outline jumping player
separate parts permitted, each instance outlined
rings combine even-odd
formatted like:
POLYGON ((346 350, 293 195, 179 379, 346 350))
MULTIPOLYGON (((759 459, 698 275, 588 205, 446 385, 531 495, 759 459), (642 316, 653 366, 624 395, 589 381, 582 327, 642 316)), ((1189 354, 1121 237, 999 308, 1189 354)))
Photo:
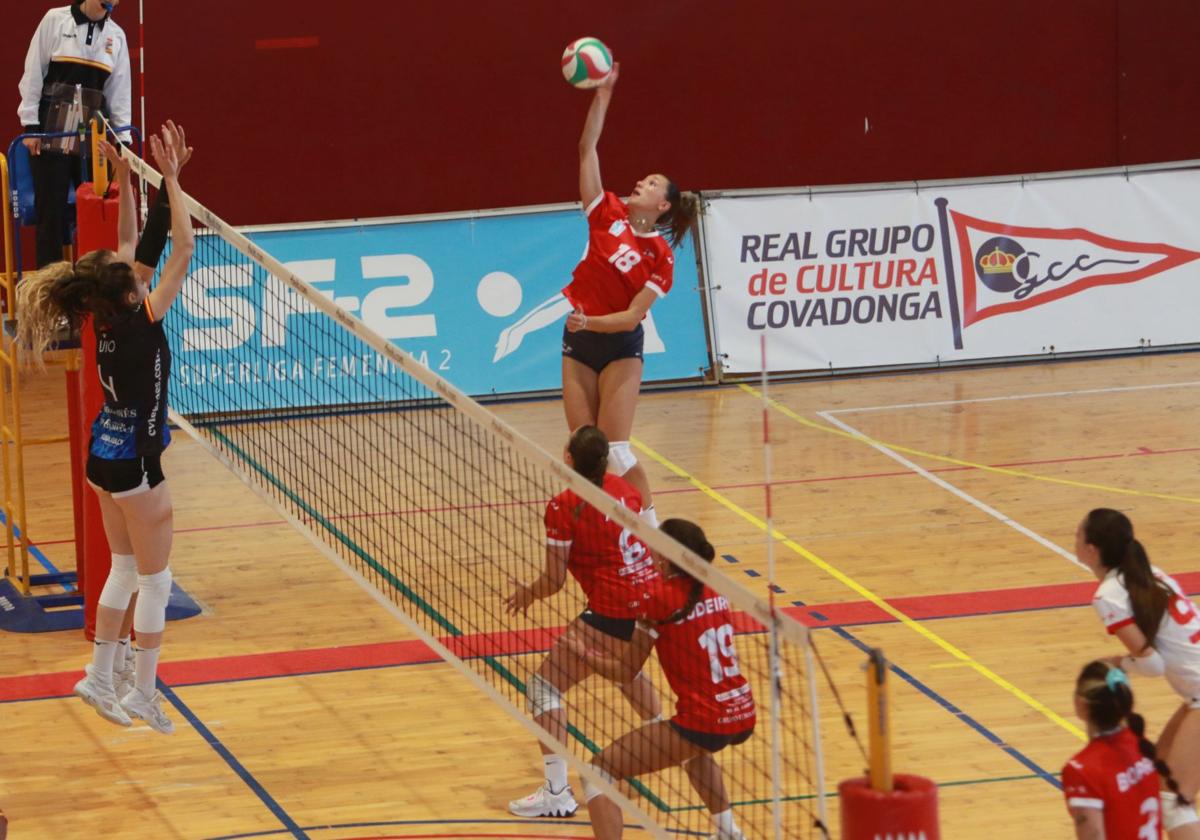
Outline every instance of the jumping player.
POLYGON ((1144 719, 1133 711, 1134 698, 1124 670, 1103 661, 1094 661, 1085 666, 1077 680, 1074 701, 1077 715, 1086 723, 1090 742, 1067 763, 1062 770, 1063 789, 1068 809, 1074 821, 1077 840, 1115 840, 1119 838, 1154 840, 1161 837, 1159 778, 1177 795, 1178 788, 1167 765, 1157 758, 1155 746, 1144 737, 1144 719))
POLYGON ((588 221, 589 237, 585 253, 563 294, 574 310, 567 318, 563 336, 562 380, 566 419, 570 430, 594 423, 611 440, 610 465, 614 473, 625 478, 642 494, 644 519, 657 525, 647 477, 632 451, 629 442, 643 368, 643 320, 654 301, 671 291, 675 248, 695 222, 698 207, 694 196, 681 194, 677 186, 663 174, 651 174, 638 181, 626 203, 603 189, 597 149, 611 95, 620 72, 618 64, 595 92, 579 143, 580 165, 580 195, 588 221))
MULTIPOLYGON (((533 601, 555 595, 564 585, 569 570, 587 596, 587 607, 568 627, 529 681, 527 692, 529 711, 540 725, 564 743, 567 739, 567 719, 561 696, 593 671, 562 642, 567 635, 585 640, 588 645, 619 657, 637 634, 646 635, 635 626, 633 605, 639 592, 659 577, 645 544, 579 498, 573 491, 565 490, 549 502, 545 515, 547 538, 545 570, 533 584, 517 584, 506 600, 509 614, 525 613, 533 601)), ((602 431, 587 424, 574 431, 563 454, 565 462, 635 513, 641 510, 640 494, 627 481, 607 471, 609 444, 602 431)), ((539 742, 543 754, 545 781, 532 795, 508 803, 510 812, 522 817, 569 817, 578 807, 569 786, 566 761, 539 742)), ((642 720, 658 720, 662 709, 653 686, 638 668, 616 682, 642 720)))
MULTIPOLYGON (((690 781, 712 815, 716 840, 741 840, 720 769, 712 756, 726 747, 743 743, 752 735, 757 713, 750 686, 740 670, 733 640, 732 614, 727 600, 655 552, 651 553, 664 576, 645 595, 639 606, 639 618, 654 625, 645 642, 637 637, 629 658, 622 660, 574 635, 567 643, 595 672, 617 681, 640 669, 652 645, 677 700, 676 713, 669 721, 652 722, 617 739, 591 761, 599 772, 611 780, 629 778, 682 764, 690 781)), ((619 807, 586 780, 584 788, 595 838, 617 840, 622 836, 623 821, 619 807)), ((711 563, 716 553, 698 525, 682 519, 667 519, 660 529, 711 563)))
POLYGON ((163 734, 175 729, 161 708, 162 695, 156 688, 156 669, 171 586, 168 561, 172 538, 172 504, 159 459, 170 438, 166 423, 167 390, 171 358, 161 320, 180 291, 194 247, 192 227, 178 179, 180 166, 191 156, 182 131, 169 122, 150 141, 152 154, 163 176, 162 189, 169 195, 172 250, 152 291, 147 283, 154 266, 143 262, 137 251, 136 222, 129 166, 114 147, 105 143, 105 155, 114 165, 120 190, 117 252, 99 251, 83 256, 75 266, 60 262, 25 277, 18 286, 20 313, 18 339, 40 357, 58 324, 65 319, 74 328, 89 314, 96 327, 99 374, 106 400, 93 426, 86 474, 100 501, 106 537, 113 552, 113 564, 100 596, 93 656, 74 692, 107 720, 127 727, 136 716, 163 734), (138 594, 133 622, 137 637, 135 685, 119 698, 112 678, 122 620, 134 594, 138 594))
POLYGON ((1171 840, 1199 840, 1200 822, 1194 804, 1200 785, 1200 616, 1192 602, 1174 580, 1151 564, 1127 517, 1115 510, 1101 508, 1090 511, 1076 530, 1075 555, 1101 582, 1093 598, 1093 606, 1110 634, 1115 635, 1125 646, 1129 655, 1111 658, 1113 665, 1148 676, 1164 676, 1183 701, 1164 728, 1157 743, 1157 753, 1170 767, 1178 785, 1162 793, 1162 822, 1171 840))

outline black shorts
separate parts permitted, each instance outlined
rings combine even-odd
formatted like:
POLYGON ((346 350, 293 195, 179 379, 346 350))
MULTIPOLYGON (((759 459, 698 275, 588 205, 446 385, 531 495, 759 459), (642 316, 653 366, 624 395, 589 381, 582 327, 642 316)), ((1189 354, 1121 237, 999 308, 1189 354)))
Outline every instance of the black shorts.
POLYGON ((611 362, 626 358, 643 359, 644 329, 639 323, 633 331, 615 333, 601 333, 584 330, 572 333, 564 328, 562 347, 562 355, 580 362, 599 373, 611 362))
POLYGON ((716 753, 728 746, 732 746, 742 744, 750 738, 754 730, 753 726, 740 732, 731 734, 718 734, 701 732, 684 727, 671 720, 669 725, 684 739, 711 753, 716 753))
POLYGON ((96 489, 105 491, 116 497, 128 496, 151 489, 165 480, 159 455, 127 459, 108 460, 89 453, 86 468, 87 481, 96 489))
POLYGON ((601 615, 589 609, 585 609, 578 618, 588 625, 601 632, 625 642, 629 642, 632 638, 636 627, 636 620, 632 618, 615 618, 601 615))

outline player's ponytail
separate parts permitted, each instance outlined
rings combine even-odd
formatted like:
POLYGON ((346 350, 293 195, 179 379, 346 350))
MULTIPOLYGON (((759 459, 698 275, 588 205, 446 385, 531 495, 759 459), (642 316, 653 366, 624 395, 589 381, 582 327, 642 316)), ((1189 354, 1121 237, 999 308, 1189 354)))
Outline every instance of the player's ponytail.
POLYGON ((671 206, 658 217, 655 225, 667 238, 673 248, 678 246, 689 231, 695 226, 699 213, 699 200, 695 193, 681 192, 675 182, 668 179, 666 197, 671 206))
POLYGON ((1122 512, 1101 508, 1092 510, 1084 520, 1084 534, 1086 542, 1098 549, 1101 563, 1107 568, 1119 570, 1125 587, 1129 594, 1135 623, 1146 639, 1147 645, 1153 645, 1164 614, 1170 603, 1172 593, 1169 587, 1154 575, 1144 547, 1135 539, 1131 521, 1122 512))
POLYGON ((43 365, 42 355, 59 332, 65 328, 75 331, 82 316, 82 295, 72 264, 66 260, 50 264, 36 271, 25 274, 16 287, 16 312, 19 316, 16 325, 16 344, 30 352, 30 357, 39 367, 43 365))
POLYGON ((1096 660, 1084 667, 1077 680, 1076 693, 1086 706, 1087 720, 1093 729, 1100 732, 1113 731, 1125 723, 1137 738, 1141 755, 1150 760, 1168 788, 1178 796, 1181 804, 1189 804, 1182 795, 1168 765, 1158 757, 1155 745, 1145 737, 1145 722, 1142 716, 1133 711, 1134 697, 1127 677, 1121 669, 1101 660, 1096 660))
MULTIPOLYGON (((715 559, 715 549, 707 539, 702 529, 696 524, 685 519, 672 518, 662 522, 659 529, 710 563, 715 559)), ((702 597, 705 588, 703 582, 692 578, 693 584, 685 604, 659 623, 666 624, 677 622, 688 616, 702 597)), ((680 573, 690 577, 685 571, 676 566, 672 566, 680 573)))
POLYGON ((597 427, 588 425, 579 427, 571 436, 567 447, 575 470, 598 486, 603 486, 603 480, 607 469, 609 444, 605 434, 597 427))

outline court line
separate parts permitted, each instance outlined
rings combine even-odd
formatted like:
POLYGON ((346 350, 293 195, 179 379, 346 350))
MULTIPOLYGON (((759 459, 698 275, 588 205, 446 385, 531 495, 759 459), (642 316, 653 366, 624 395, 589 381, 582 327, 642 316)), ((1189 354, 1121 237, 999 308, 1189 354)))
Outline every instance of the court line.
MULTIPOLYGON (((890 659, 888 663, 888 669, 945 710, 974 730, 990 743, 999 748, 1044 781, 1061 791, 1061 783, 1048 771, 1005 741, 946 698, 913 676, 890 659)), ((832 627, 833 632, 848 641, 864 653, 870 654, 871 648, 842 627, 832 627)))
POLYGON ((250 772, 216 736, 190 709, 178 696, 175 691, 160 679, 157 685, 162 694, 176 709, 211 748, 216 752, 284 826, 286 832, 301 840, 305 840, 308 836, 250 772))
MULTIPOLYGON (((337 830, 360 828, 412 826, 495 825, 509 826, 532 825, 547 827, 547 819, 509 819, 400 820, 304 826, 306 831, 337 830)), ((412 840, 416 838, 453 837, 522 837, 570 840, 570 836, 556 835, 537 835, 524 833, 517 835, 467 835, 449 834, 427 835, 399 835, 404 840, 412 840)), ((277 829, 209 837, 205 840, 244 840, 251 838, 272 836, 285 833, 277 829)), ((590 826, 591 822, 572 819, 554 819, 553 826, 590 826)), ((672 833, 683 836, 707 836, 707 832, 678 829, 666 829, 672 833)), ((641 826, 626 823, 625 828, 638 831, 644 831, 641 826)))
MULTIPOLYGON (((812 421, 777 400, 767 397, 766 401, 770 406, 799 424, 818 431, 901 452, 945 463, 949 463, 1004 475, 1041 481, 1049 483, 1115 494, 1200 504, 1200 498, 1152 492, 1040 475, 1024 471, 992 466, 941 455, 897 444, 877 440, 856 431, 845 431, 854 428, 835 418, 828 412, 816 412, 822 419, 838 428, 812 421)), ((746 393, 760 400, 764 399, 762 392, 757 389, 743 383, 737 386, 746 393)))
MULTIPOLYGON (((418 639, 171 661, 160 664, 158 673, 175 688, 441 663, 441 658, 418 639)), ((1089 606, 1096 583, 1082 582, 894 598, 888 602, 917 621, 978 618, 1057 609, 1071 609, 1089 606)), ((810 628, 873 626, 896 622, 896 618, 867 600, 816 604, 794 604, 783 609, 810 628)), ((0 703, 70 698, 79 671, 0 677, 0 703)), ((544 654, 563 626, 532 631, 516 631, 508 638, 470 658, 492 655, 512 656, 544 654)), ((1173 575, 1188 595, 1200 594, 1200 570, 1173 575)), ((457 641, 468 650, 478 637, 463 637, 457 641)), ((487 639, 495 641, 497 636, 488 633, 487 639)))
POLYGON ((849 434, 861 440, 886 456, 903 465, 913 472, 945 490, 1009 527, 1062 557, 1085 571, 1090 571, 1072 553, 977 498, 904 457, 887 445, 867 437, 848 424, 823 412, 818 412, 818 416, 839 427, 849 434))
MULTIPOLYGON (((868 588, 790 538, 775 527, 769 535, 806 560, 881 609, 956 659, 969 663, 973 670, 1081 740, 1087 741, 1086 735, 1079 727, 1064 718, 1023 690, 926 627, 914 620, 868 588)), ((638 439, 630 440, 643 453, 676 475, 690 482, 711 499, 744 519, 760 530, 768 532, 764 521, 716 491, 638 439)))
POLYGON ((978 398, 869 406, 829 410, 831 414, 881 411, 993 402, 1021 400, 1054 397, 1065 397, 1127 392, 1200 386, 1200 381, 1183 381, 1185 382, 1151 384, 1134 386, 1124 386, 1051 392, 1039 392, 978 398))

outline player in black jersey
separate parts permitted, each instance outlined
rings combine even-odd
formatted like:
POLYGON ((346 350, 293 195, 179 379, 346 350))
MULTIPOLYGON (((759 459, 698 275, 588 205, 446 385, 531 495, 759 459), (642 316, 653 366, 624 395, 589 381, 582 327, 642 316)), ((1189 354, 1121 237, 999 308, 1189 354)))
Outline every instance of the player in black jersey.
POLYGON ((145 235, 138 241, 129 163, 121 158, 124 153, 105 142, 103 151, 115 169, 120 192, 117 251, 90 252, 73 265, 59 262, 25 277, 18 286, 18 339, 39 357, 63 319, 73 328, 90 315, 96 331, 98 373, 105 392, 105 403, 93 424, 86 475, 99 498, 106 534, 114 559, 99 600, 93 658, 74 691, 108 721, 128 726, 132 717, 142 718, 159 732, 170 733, 174 727, 161 708, 162 694, 156 690, 156 669, 172 578, 168 563, 173 531, 171 500, 160 465, 160 455, 169 442, 166 412, 171 357, 161 320, 180 291, 194 247, 193 231, 177 175, 191 154, 182 131, 169 121, 158 136, 149 137, 151 152, 163 176, 161 191, 168 198, 172 248, 153 289, 149 288, 159 252, 145 257, 149 239, 163 239, 162 216, 149 218, 145 235), (134 627, 137 637, 135 685, 119 698, 112 675, 123 617, 136 592, 134 627))

